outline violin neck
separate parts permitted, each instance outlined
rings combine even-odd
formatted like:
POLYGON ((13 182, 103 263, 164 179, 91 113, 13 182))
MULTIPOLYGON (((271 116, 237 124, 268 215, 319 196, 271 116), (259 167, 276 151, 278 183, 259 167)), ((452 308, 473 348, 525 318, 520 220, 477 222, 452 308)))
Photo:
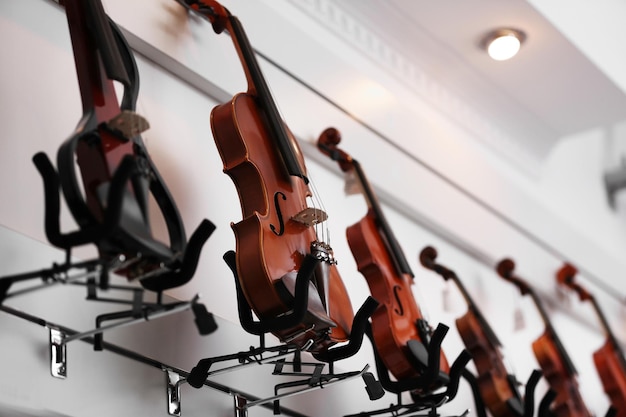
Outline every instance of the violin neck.
POLYGON ((266 119, 267 127, 274 139, 277 147, 281 155, 287 173, 292 176, 300 177, 307 183, 309 182, 304 168, 296 155, 295 145, 288 134, 275 102, 272 97, 269 87, 266 82, 259 65, 254 51, 240 22, 234 15, 228 15, 228 28, 245 71, 249 86, 249 93, 256 97, 266 119))
POLYGON ((358 161, 353 159, 351 161, 370 211, 374 213, 377 225, 387 245, 390 255, 394 260, 395 265, 401 273, 410 275, 412 278, 414 275, 402 250, 385 217, 379 202, 367 178, 358 161))
POLYGON ((621 348, 610 327, 607 319, 603 312, 600 308, 594 296, 589 296, 589 300, 591 303, 601 323, 603 329, 608 339, 612 344, 614 348, 618 351, 623 362, 624 362, 623 354, 622 353, 621 348))
POLYGON ((128 86, 130 81, 114 37, 108 17, 105 13, 100 0, 65 0, 65 4, 70 34, 84 112, 92 110, 103 115, 99 120, 106 120, 119 111, 119 105, 112 81, 116 80, 128 86))

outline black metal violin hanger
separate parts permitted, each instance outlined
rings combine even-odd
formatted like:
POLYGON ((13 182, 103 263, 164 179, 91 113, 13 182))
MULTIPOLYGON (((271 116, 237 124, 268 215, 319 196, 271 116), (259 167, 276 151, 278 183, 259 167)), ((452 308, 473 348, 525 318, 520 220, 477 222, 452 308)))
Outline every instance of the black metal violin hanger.
POLYGON ((139 75, 132 51, 118 27, 105 13, 100 0, 62 0, 66 10, 74 54, 83 107, 83 115, 74 132, 60 147, 57 156, 58 176, 46 155, 40 152, 32 158, 43 179, 46 205, 45 230, 50 243, 67 251, 79 245, 95 244, 104 263, 113 271, 130 279, 138 279, 144 288, 158 292, 181 285, 189 281, 195 271, 201 248, 214 229, 214 224, 204 219, 187 243, 184 227, 177 208, 169 191, 149 156, 140 134, 149 127, 147 121, 134 112, 139 89, 139 75), (148 213, 148 200, 151 193, 167 226, 169 245, 153 238, 148 213), (59 222, 59 188, 61 189, 71 213, 79 226, 79 230, 61 234, 59 222), (120 104, 115 93, 114 80, 123 84, 123 96, 120 104), (81 172, 79 181, 76 164, 81 172))

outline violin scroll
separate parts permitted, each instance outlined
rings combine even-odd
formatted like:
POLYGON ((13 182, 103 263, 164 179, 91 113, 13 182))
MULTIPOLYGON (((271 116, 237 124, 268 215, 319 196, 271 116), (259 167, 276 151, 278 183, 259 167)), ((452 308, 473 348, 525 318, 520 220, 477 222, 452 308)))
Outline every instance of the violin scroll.
POLYGON ((592 300, 592 295, 581 286, 575 282, 575 276, 578 272, 576 268, 572 265, 566 262, 557 272, 556 277, 558 283, 575 291, 578 295, 580 300, 583 301, 592 300))
POLYGON ((333 160, 338 162, 340 167, 343 172, 347 172, 353 169, 353 162, 351 156, 336 146, 341 142, 341 133, 335 128, 331 127, 324 130, 319 136, 317 144, 319 150, 333 160))
POLYGON ((498 263, 496 267, 496 270, 499 275, 506 280, 516 285, 520 291, 523 296, 531 292, 527 284, 522 280, 514 275, 515 266, 515 262, 509 258, 505 258, 498 263))
POLYGON ((447 268, 435 262, 438 254, 435 248, 431 246, 427 246, 420 252, 419 259, 421 264, 427 269, 432 270, 442 276, 446 280, 454 277, 454 273, 447 268))
POLYGON ((420 253, 419 258, 420 262, 425 268, 433 270, 435 266, 435 260, 438 254, 435 248, 431 246, 426 246, 420 253))
POLYGON ((503 278, 507 279, 512 276, 513 272, 515 268, 515 264, 514 261, 508 258, 505 258, 497 264, 496 269, 499 275, 503 278))

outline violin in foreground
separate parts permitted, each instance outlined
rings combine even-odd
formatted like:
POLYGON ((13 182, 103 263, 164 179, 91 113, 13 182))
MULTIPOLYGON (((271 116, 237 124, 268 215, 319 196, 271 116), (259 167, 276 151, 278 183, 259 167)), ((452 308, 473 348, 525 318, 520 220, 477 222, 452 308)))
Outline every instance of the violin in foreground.
POLYGON ((295 138, 282 120, 255 56, 254 51, 239 20, 220 4, 212 0, 179 0, 179 2, 208 20, 216 33, 228 32, 240 59, 248 84, 247 92, 235 95, 231 101, 217 106, 211 111, 211 126, 215 142, 224 165, 224 172, 230 176, 236 186, 241 206, 243 219, 232 226, 236 240, 236 252, 226 257, 237 278, 236 282, 245 299, 260 321, 248 324, 246 329, 254 333, 271 332, 283 342, 322 356, 333 344, 346 341, 350 338, 354 316, 350 299, 337 269, 332 248, 324 238, 327 214, 315 206, 317 197, 311 190, 304 159, 295 138))

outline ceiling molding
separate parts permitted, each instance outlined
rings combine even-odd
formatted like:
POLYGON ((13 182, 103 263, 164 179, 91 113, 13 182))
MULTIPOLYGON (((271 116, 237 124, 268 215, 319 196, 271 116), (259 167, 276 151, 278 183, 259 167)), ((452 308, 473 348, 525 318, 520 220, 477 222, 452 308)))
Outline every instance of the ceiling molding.
POLYGON ((472 137, 511 163, 528 176, 539 177, 543 158, 521 145, 523 138, 515 138, 509 133, 497 126, 486 117, 448 88, 435 80, 419 67, 408 57, 342 8, 339 3, 328 0, 289 0, 291 4, 325 27, 360 52, 402 84, 409 88, 411 92, 431 105, 454 123, 470 133, 472 137))

